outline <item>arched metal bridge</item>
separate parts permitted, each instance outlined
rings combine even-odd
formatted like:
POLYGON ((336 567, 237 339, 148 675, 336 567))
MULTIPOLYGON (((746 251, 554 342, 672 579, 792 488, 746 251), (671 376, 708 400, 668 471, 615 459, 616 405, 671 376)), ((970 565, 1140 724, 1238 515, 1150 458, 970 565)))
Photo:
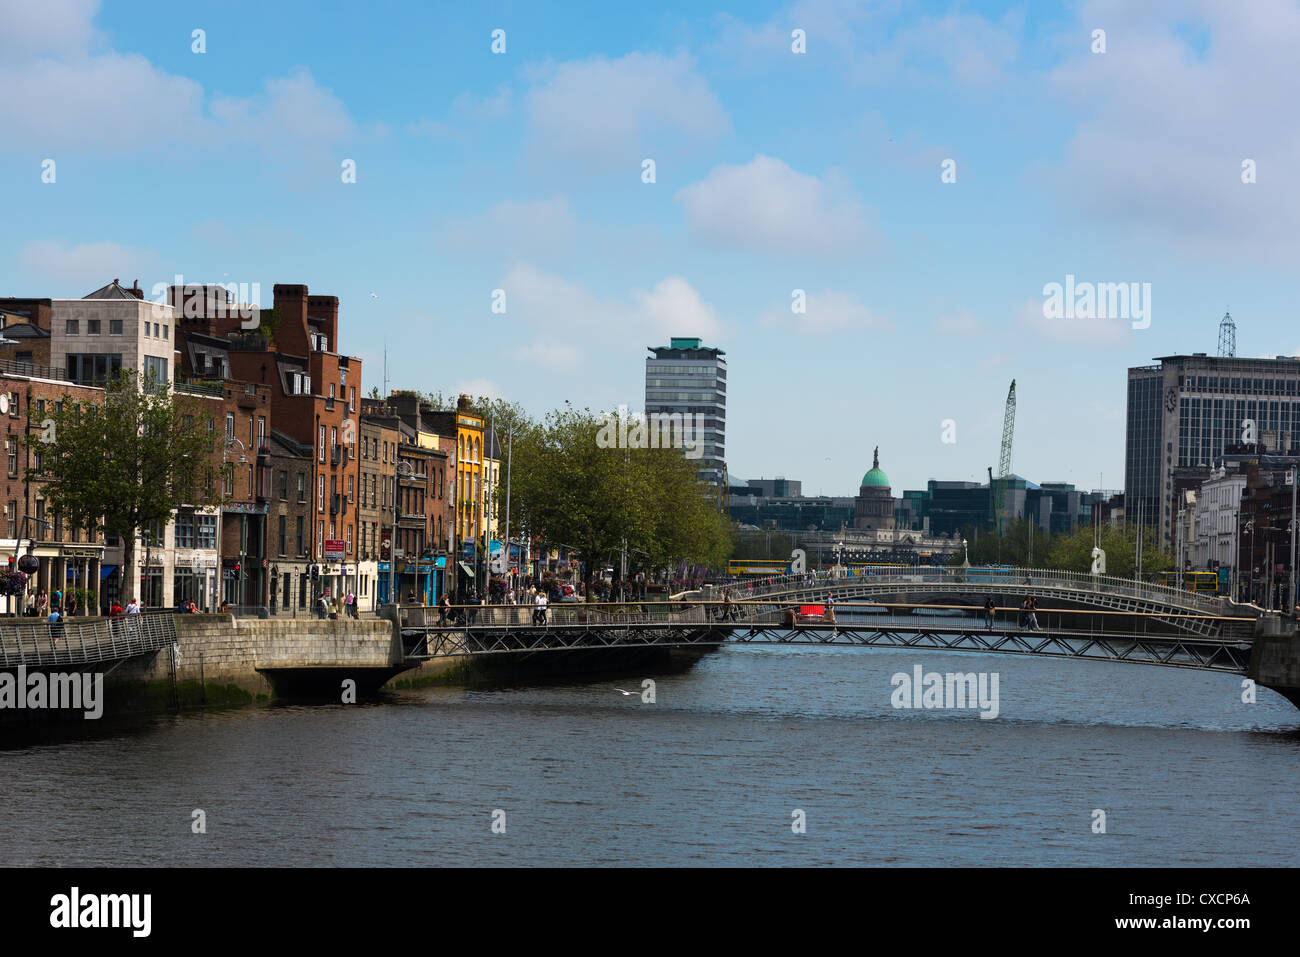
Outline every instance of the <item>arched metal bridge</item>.
POLYGON ((409 662, 451 657, 524 659, 550 652, 658 648, 716 647, 728 644, 830 644, 1087 658, 1237 673, 1247 672, 1258 611, 1138 581, 1035 569, 900 570, 889 575, 835 579, 806 575, 718 586, 680 595, 667 602, 565 603, 550 605, 545 624, 536 623, 530 606, 457 606, 450 621, 433 608, 406 605, 399 610, 404 655, 409 662), (1018 611, 1024 596, 1033 595, 1038 603, 1037 628, 1031 628, 1018 611), (834 595, 835 622, 800 612, 823 606, 828 595, 834 595), (991 627, 982 618, 983 598, 992 596, 998 609, 991 627))

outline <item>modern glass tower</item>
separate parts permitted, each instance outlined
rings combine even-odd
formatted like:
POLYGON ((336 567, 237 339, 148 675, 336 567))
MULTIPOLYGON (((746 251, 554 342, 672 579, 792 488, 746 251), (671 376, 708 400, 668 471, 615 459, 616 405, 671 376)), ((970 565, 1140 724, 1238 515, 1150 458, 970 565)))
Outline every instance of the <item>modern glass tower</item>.
POLYGON ((718 489, 720 495, 725 496, 727 488, 725 457, 725 428, 727 368, 723 350, 702 346, 702 339, 672 337, 669 346, 648 347, 651 354, 646 360, 645 411, 647 415, 660 414, 681 415, 683 421, 703 426, 703 454, 697 461, 701 480, 718 489))

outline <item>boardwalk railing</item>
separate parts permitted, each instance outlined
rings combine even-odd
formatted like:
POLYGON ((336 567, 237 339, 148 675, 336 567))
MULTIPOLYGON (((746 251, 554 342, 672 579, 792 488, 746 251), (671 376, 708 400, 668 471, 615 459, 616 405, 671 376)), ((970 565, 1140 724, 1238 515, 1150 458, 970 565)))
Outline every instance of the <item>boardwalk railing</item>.
POLYGON ((124 616, 116 619, 101 618, 79 619, 54 624, 20 619, 0 621, 0 667, 13 668, 23 665, 29 667, 75 666, 122 660, 169 646, 177 640, 173 615, 165 612, 124 616))

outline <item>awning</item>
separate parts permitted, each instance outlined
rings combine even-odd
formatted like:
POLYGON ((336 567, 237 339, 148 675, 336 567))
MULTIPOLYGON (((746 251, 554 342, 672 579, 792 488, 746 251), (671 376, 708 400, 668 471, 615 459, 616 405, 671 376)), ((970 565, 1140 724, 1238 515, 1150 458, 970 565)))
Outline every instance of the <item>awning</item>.
POLYGON ((472 578, 475 576, 473 569, 464 562, 458 562, 460 569, 467 575, 472 578))
POLYGON ((101 580, 108 578, 117 570, 118 566, 114 565, 101 565, 101 580))

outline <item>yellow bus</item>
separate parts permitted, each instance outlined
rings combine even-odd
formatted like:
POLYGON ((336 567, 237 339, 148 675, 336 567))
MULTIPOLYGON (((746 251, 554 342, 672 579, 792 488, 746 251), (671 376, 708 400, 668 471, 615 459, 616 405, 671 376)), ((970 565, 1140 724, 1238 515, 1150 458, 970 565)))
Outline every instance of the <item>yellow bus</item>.
POLYGON ((752 576, 781 576, 789 573, 791 562, 787 560, 777 560, 755 559, 750 560, 736 559, 728 562, 727 574, 730 578, 752 576))
POLYGON ((1167 587, 1202 593, 1215 594, 1219 589, 1219 575, 1213 571, 1165 571, 1162 577, 1162 584, 1167 587))

